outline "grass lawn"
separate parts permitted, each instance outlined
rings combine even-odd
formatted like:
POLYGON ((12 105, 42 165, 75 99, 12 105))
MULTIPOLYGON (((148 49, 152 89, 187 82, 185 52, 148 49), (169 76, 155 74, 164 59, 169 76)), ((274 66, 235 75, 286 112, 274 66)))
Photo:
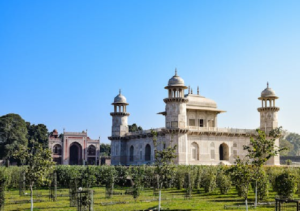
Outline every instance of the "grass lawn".
MULTIPOLYGON (((176 210, 203 210, 212 211, 225 210, 223 205, 237 205, 245 203, 237 194, 234 188, 232 188, 228 195, 222 195, 218 192, 210 194, 205 194, 201 188, 201 193, 194 191, 191 199, 185 199, 184 195, 185 191, 184 190, 170 189, 162 191, 162 201, 161 205, 163 209, 176 210)), ((131 195, 114 195, 109 200, 105 196, 105 188, 100 187, 98 188, 93 188, 94 192, 94 211, 103 210, 115 211, 122 210, 126 211, 133 210, 148 210, 158 205, 158 196, 153 196, 153 190, 147 189, 142 192, 136 202, 131 195), (113 203, 117 202, 120 204, 108 204, 111 202, 113 203)), ((34 203, 35 210, 67 211, 68 210, 73 211, 77 210, 76 207, 70 207, 69 196, 68 198, 69 189, 59 189, 57 201, 55 202, 50 201, 48 197, 49 193, 49 190, 36 190, 34 200, 40 200, 34 203)), ((6 192, 5 211, 30 210, 30 192, 27 191, 28 196, 19 196, 19 190, 11 190, 6 192)), ((259 207, 255 209, 258 211, 274 211, 274 205, 267 207, 259 207)), ((275 193, 270 190, 269 197, 267 201, 274 202, 275 193)), ((254 199, 254 195, 251 191, 249 198, 249 203, 253 205, 254 199)), ((245 210, 245 207, 235 208, 225 209, 228 210, 245 210)), ((115 189, 115 192, 124 193, 125 189, 115 189)), ((255 208, 249 208, 253 210, 255 208)))

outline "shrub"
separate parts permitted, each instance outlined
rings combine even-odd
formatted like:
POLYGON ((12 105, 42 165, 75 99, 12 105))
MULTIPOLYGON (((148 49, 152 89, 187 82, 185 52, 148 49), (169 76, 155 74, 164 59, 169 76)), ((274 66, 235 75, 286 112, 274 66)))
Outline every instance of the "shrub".
POLYGON ((225 173, 224 169, 222 166, 218 171, 216 179, 217 186, 220 190, 220 193, 223 194, 227 194, 230 189, 232 182, 231 184, 231 180, 230 177, 226 174, 225 173))
POLYGON ((285 161, 286 165, 291 165, 292 164, 292 160, 288 159, 285 161))
POLYGON ((210 193, 214 191, 217 186, 216 181, 216 169, 213 167, 208 167, 205 171, 203 179, 203 184, 204 190, 206 193, 210 193))
POLYGON ((292 199, 296 189, 296 179, 295 175, 290 173, 289 171, 285 171, 285 172, 277 176, 275 180, 275 189, 281 199, 282 198, 292 199))

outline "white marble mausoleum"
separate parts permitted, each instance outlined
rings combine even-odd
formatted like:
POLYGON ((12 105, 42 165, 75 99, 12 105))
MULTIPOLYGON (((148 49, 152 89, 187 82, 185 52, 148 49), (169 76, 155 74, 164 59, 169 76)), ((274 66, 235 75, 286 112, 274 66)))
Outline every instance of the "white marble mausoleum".
MULTIPOLYGON (((165 116, 165 127, 154 129, 158 132, 157 143, 157 150, 160 150, 172 144, 177 144, 177 157, 174 163, 185 165, 217 165, 221 163, 230 165, 234 163, 236 156, 244 157, 246 153, 242 146, 249 144, 251 135, 255 134, 255 129, 218 128, 218 115, 226 111, 219 109, 215 101, 207 98, 199 94, 199 87, 195 95, 184 83, 184 80, 177 75, 177 71, 175 71, 175 75, 168 81, 168 85, 165 87, 167 96, 164 100, 165 104, 165 111, 159 113, 165 116), (188 89, 188 93, 184 94, 186 89, 188 89)), ((128 132, 128 118, 130 114, 127 111, 128 104, 126 98, 120 93, 114 99, 113 105, 114 111, 110 114, 112 117, 112 133, 109 138, 111 141, 111 165, 133 165, 150 164, 154 162, 154 148, 151 131, 147 130, 136 132, 128 132)), ((277 116, 279 109, 274 103, 278 98, 273 90, 267 84, 267 88, 263 90, 260 97, 258 98, 261 102, 261 107, 257 109, 260 114, 260 129, 268 132, 278 127, 278 121, 277 116)), ((271 158, 268 162, 268 165, 280 165, 279 156, 271 158)), ((279 140, 276 140, 276 145, 279 146, 279 140)))

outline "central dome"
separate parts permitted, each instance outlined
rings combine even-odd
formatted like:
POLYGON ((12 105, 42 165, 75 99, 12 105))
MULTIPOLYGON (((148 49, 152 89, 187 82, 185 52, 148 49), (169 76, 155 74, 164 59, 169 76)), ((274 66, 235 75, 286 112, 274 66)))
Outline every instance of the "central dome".
POLYGON ((187 104, 189 106, 194 106, 204 108, 212 108, 216 109, 217 107, 217 105, 215 101, 211 99, 203 97, 204 96, 190 94, 186 95, 187 96, 185 97, 189 100, 187 104))
POLYGON ((177 70, 175 70, 175 74, 170 80, 169 78, 168 85, 169 86, 184 86, 184 80, 180 77, 177 75, 177 70))

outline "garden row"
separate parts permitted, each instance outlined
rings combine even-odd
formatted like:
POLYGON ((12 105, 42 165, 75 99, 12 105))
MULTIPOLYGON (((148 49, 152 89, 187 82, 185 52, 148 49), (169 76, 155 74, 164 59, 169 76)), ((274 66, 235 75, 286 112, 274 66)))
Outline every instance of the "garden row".
MULTIPOLYGON (((235 166, 176 166, 170 167, 168 172, 164 175, 157 175, 155 166, 132 166, 128 167, 122 166, 56 166, 54 170, 56 173, 57 188, 70 188, 70 184, 77 184, 77 186, 89 188, 89 187, 102 186, 106 186, 108 198, 112 194, 114 186, 125 187, 131 187, 133 192, 137 192, 135 197, 138 197, 139 192, 144 188, 159 188, 158 183, 162 182, 162 187, 166 189, 169 188, 175 188, 180 189, 185 188, 187 196, 191 196, 192 190, 203 188, 206 193, 214 192, 218 189, 221 194, 226 194, 231 186, 235 186, 240 196, 243 196, 244 192, 252 189, 254 180, 250 178, 250 186, 246 186, 238 181, 237 175, 231 173, 232 169, 237 167, 235 166)), ((300 179, 300 168, 284 167, 263 167, 257 172, 259 179, 257 182, 257 193, 260 200, 265 199, 268 195, 268 188, 271 184, 273 190, 277 191, 279 195, 291 198, 294 193, 300 188, 300 183, 296 184, 300 179)), ((0 182, 2 177, 6 177, 6 188, 11 189, 15 189, 26 188, 26 175, 24 167, 8 167, 10 168, 0 167, 0 182)), ((37 184, 35 188, 48 188, 52 173, 49 172, 41 184, 37 184)), ((241 174, 241 178, 245 176, 241 174)), ((246 167, 251 169, 251 166, 246 167)))

